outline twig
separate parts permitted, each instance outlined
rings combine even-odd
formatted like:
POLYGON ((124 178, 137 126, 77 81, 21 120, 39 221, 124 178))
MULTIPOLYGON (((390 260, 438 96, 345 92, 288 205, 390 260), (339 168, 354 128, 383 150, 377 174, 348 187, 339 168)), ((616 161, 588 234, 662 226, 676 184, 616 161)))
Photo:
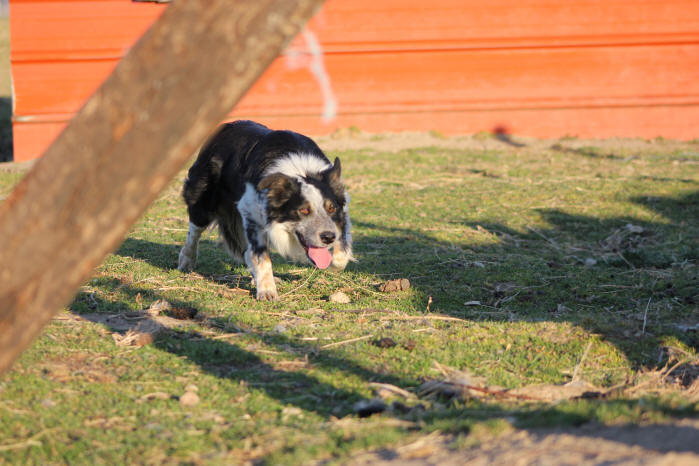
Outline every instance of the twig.
POLYGON ((365 309, 331 309, 327 312, 350 313, 358 314, 377 313, 395 313, 399 311, 397 311, 386 309, 370 308, 365 309))
POLYGON ((317 269, 314 268, 307 278, 299 285, 291 290, 287 292, 282 294, 281 297, 284 297, 292 293, 302 287, 306 285, 310 279, 314 276, 317 270, 317 269))
POLYGON ((32 446, 42 446, 42 443, 40 441, 36 440, 54 428, 51 429, 45 429, 30 437, 30 438, 20 442, 12 444, 0 445, 0 451, 4 451, 20 449, 32 446))
POLYGON ((525 227, 531 231, 540 236, 546 241, 553 247, 557 250, 559 251, 561 250, 560 246, 557 245, 557 243, 544 235, 536 229, 529 226, 525 227))
POLYGON ((616 254, 633 270, 634 270, 637 268, 627 260, 620 251, 616 254))
POLYGON ((380 320, 428 320, 449 321, 453 321, 465 323, 469 323, 468 321, 459 318, 453 317, 436 315, 418 316, 403 316, 397 315, 395 316, 385 317, 380 320))
POLYGON ((0 445, 0 451, 4 451, 11 450, 20 449, 32 446, 42 447, 42 443, 37 440, 29 439, 24 441, 13 444, 4 445, 0 445))
POLYGON ((270 350, 260 349, 258 349, 252 350, 257 353, 268 354, 274 355, 283 354, 282 352, 270 350))
POLYGON ((383 389, 385 390, 401 396, 407 399, 413 399, 416 397, 413 393, 391 384, 373 382, 369 384, 370 386, 379 389, 383 389))
POLYGON ((375 335, 371 334, 370 334, 360 337, 354 338, 347 340, 331 343, 321 346, 320 349, 326 349, 343 345, 371 338, 375 335))
POLYGON ((580 360, 576 366, 573 373, 572 380, 572 381, 576 381, 579 373, 579 370, 582 366, 587 356, 592 345, 592 341, 589 341, 583 354, 580 360))
POLYGON ((228 333, 210 337, 210 339, 214 340, 225 339, 233 337, 237 337, 246 334, 243 332, 237 332, 233 333, 228 333))
POLYGON ((643 323, 642 330, 642 334, 645 334, 646 325, 647 321, 647 314, 652 298, 652 296, 651 296, 648 301, 647 305, 644 312, 643 323))

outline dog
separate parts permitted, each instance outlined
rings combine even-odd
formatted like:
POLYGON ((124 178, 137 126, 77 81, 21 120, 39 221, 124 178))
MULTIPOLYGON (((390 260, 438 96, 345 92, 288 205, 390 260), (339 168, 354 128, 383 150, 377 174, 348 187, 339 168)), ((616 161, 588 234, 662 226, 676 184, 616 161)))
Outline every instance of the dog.
POLYGON ((350 199, 341 178, 341 164, 338 157, 332 164, 314 141, 303 135, 290 131, 274 131, 261 124, 249 120, 223 124, 203 147, 187 175, 182 192, 189 216, 189 228, 186 241, 179 255, 178 269, 186 273, 196 266, 198 243, 201 235, 211 224, 217 223, 223 245, 235 261, 246 264, 252 275, 258 300, 278 300, 278 295, 270 257, 270 249, 276 250, 283 257, 300 262, 309 262, 321 269, 342 270, 353 260, 351 226, 348 210, 350 199))

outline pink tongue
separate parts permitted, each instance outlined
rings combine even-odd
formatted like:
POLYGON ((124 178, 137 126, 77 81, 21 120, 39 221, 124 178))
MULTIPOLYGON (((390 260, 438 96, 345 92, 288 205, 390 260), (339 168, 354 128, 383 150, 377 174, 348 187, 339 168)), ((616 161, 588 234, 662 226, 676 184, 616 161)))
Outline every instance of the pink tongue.
POLYGON ((307 253, 309 257, 315 265, 317 267, 321 269, 326 269, 330 265, 331 261, 331 256, 328 250, 325 248, 309 247, 307 253))

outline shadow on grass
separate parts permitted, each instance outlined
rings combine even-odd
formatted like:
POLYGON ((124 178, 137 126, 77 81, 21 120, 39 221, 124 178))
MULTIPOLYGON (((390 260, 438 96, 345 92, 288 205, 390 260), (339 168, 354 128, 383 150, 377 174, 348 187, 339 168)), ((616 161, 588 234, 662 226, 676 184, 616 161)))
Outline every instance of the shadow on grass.
MULTIPOLYGON (((324 350, 277 333, 240 332, 240 338, 246 338, 247 347, 236 337, 232 337, 236 342, 223 341, 201 331, 188 329, 186 324, 180 329, 171 328, 160 333, 153 343, 156 348, 182 358, 197 366, 204 372, 219 378, 241 382, 254 391, 259 391, 283 405, 292 405, 326 419, 355 415, 353 405, 365 397, 357 391, 321 380, 311 373, 315 367, 331 373, 340 381, 350 375, 359 379, 362 386, 370 382, 390 383, 407 389, 414 388, 419 381, 401 378, 391 374, 377 373, 329 349, 324 350), (257 344, 263 344, 292 359, 280 359, 270 362, 264 361, 255 353, 257 344), (294 362, 301 362, 308 373, 302 372, 294 362)), ((554 427, 559 431, 571 427, 578 427, 592 421, 604 422, 598 416, 610 411, 632 416, 638 409, 638 400, 579 400, 577 405, 504 405, 472 399, 449 408, 425 411, 417 410, 404 414, 388 411, 383 414, 418 422, 428 430, 437 429, 446 434, 468 434, 472 426, 480 421, 501 420, 514 423, 519 428, 531 430, 536 436, 543 437, 549 434, 538 429, 554 427), (600 402, 605 404, 605 409, 595 409, 600 402), (581 408, 580 403, 589 405, 581 408)), ((634 432, 613 432, 609 428, 563 431, 569 434, 610 440, 661 452, 674 451, 699 452, 699 446, 686 440, 697 437, 697 429, 691 426, 672 425, 660 426, 651 425, 634 427, 634 432)), ((118 303, 109 303, 82 291, 70 307, 72 312, 96 323, 106 325, 113 332, 125 333, 123 326, 110 327, 104 311, 117 311, 118 303)), ((654 410, 671 417, 690 417, 694 412, 691 405, 680 409, 661 400, 650 400, 654 410)), ((138 295, 150 302, 161 298, 156 292, 138 287, 120 285, 116 279, 113 283, 132 298, 138 295)), ((195 322, 201 326, 227 331, 236 326, 225 319, 205 319, 195 322)), ((161 326, 144 313, 140 317, 130 316, 132 328, 138 328, 133 319, 161 326)), ((169 300, 174 307, 187 307, 188 302, 169 300)))
POLYGON ((676 198, 656 197, 637 197, 629 200, 657 212, 659 219, 653 222, 641 221, 632 217, 600 218, 571 214, 555 209, 539 210, 540 215, 550 226, 545 229, 514 230, 500 223, 462 222, 475 230, 489 235, 492 241, 487 245, 467 241, 448 243, 437 240, 430 234, 413 229, 387 226, 358 221, 354 224, 373 233, 358 237, 358 243, 380 244, 380 251, 393 251, 390 255, 371 255, 356 264, 361 271, 383 275, 408 276, 424 296, 433 296, 432 310, 468 319, 499 320, 567 321, 601 335, 619 348, 636 367, 656 367, 665 363, 663 340, 667 337, 674 337, 699 350, 699 340, 696 330, 683 330, 682 326, 697 325, 696 306, 699 301, 699 280, 696 267, 699 251, 699 190, 676 198), (496 311, 482 312, 463 303, 475 301, 496 311), (643 313, 650 307, 652 311, 651 318, 643 313), (414 260, 422 255, 424 261, 414 260))
MULTIPOLYGON (((466 238, 459 242, 445 242, 434 238, 430 232, 353 220, 363 233, 355 234, 355 245, 360 261, 349 268, 382 277, 408 277, 417 291, 415 311, 423 312, 428 295, 433 298, 432 311, 475 320, 494 320, 567 321, 599 334, 622 350, 635 367, 655 367, 665 362, 667 354, 662 343, 665 337, 674 337, 695 348, 699 348, 697 330, 682 330, 682 325, 690 327, 697 323, 693 310, 699 299, 699 280, 695 266, 699 255, 699 190, 676 198, 638 197, 629 200, 657 212, 658 221, 640 221, 632 217, 600 218, 569 214, 555 209, 540 210, 540 215, 550 226, 545 229, 513 230, 503 224, 460 222, 491 236, 490 244, 479 244, 466 238), (482 307, 463 304, 478 301, 482 307)), ((116 254, 141 259, 164 269, 176 267, 179 245, 162 245, 143 240, 127 239, 116 254)), ((214 241, 202 241, 198 272, 211 280, 231 272, 219 247, 214 241)))
MULTIPOLYGON (((272 348, 285 358, 291 357, 311 369, 317 367, 329 372, 338 372, 338 381, 350 375, 360 378, 365 383, 377 381, 407 387, 414 385, 414 381, 406 380, 391 374, 380 374, 338 354, 333 350, 324 350, 276 332, 267 333, 253 330, 242 330, 225 318, 208 318, 199 314, 196 320, 183 320, 182 328, 172 328, 162 331, 154 342, 155 347, 181 357, 200 367, 203 371, 218 377, 245 382, 249 386, 264 391, 268 396, 281 402, 291 404, 324 417, 343 416, 351 413, 353 404, 363 398, 360 394, 322 381, 311 375, 295 370, 284 370, 286 358, 270 364, 261 360, 259 356, 239 343, 224 341, 190 328, 196 325, 229 332, 236 330, 249 346, 263 344, 272 348)), ((80 292, 69 308, 73 313, 93 322, 105 325, 113 332, 125 333, 123 316, 124 312, 119 303, 109 302, 84 292, 80 292), (109 315, 118 317, 110 325, 109 315)), ((159 294, 150 290, 123 284, 113 278, 111 284, 132 299, 138 296, 146 302, 154 302, 162 298, 159 294)), ((152 328, 162 325, 145 313, 133 313, 127 317, 131 322, 129 328, 135 330, 141 325, 152 328)), ((184 308, 191 307, 190 303, 168 299, 173 308, 184 308)))
MULTIPOLYGON (((359 219, 354 222, 361 233, 354 235, 360 261, 350 269, 384 277, 409 277, 421 300, 433 296, 432 311, 472 320, 501 321, 515 320, 569 322, 598 334, 620 349, 636 367, 656 367, 666 362, 665 337, 673 337, 697 349, 696 331, 682 331, 676 324, 696 324, 697 281, 696 268, 699 221, 699 190, 676 197, 637 197, 629 200, 658 213, 654 221, 641 221, 632 217, 601 218, 570 214, 553 208, 539 211, 549 227, 516 231, 499 222, 462 222, 493 241, 479 243, 466 237, 456 243, 439 240, 429 231, 374 224, 359 219), (648 303, 662 303, 646 321, 639 319, 648 303), (488 312, 463 303, 479 301, 488 312)), ((421 382, 370 369, 338 351, 319 347, 282 334, 249 329, 231 341, 216 339, 202 330, 169 330, 153 344, 161 350, 181 357, 217 378, 241 381, 283 404, 290 404, 327 419, 353 414, 352 405, 364 396, 352 383, 333 383, 331 376, 343 381, 353 376, 363 388, 370 382, 387 382, 410 390, 421 382), (260 359, 258 344, 280 353, 274 361, 260 359), (303 368, 283 365, 288 360, 305 361, 303 368), (322 369, 323 375, 315 375, 315 369, 322 369)), ((577 400, 555 406, 512 406, 472 401, 443 410, 430 411, 421 419, 427 427, 451 432, 468 432, 475 419, 516 419, 519 426, 526 428, 578 426, 611 412, 634 419, 640 406, 637 400, 607 399, 603 400, 577 400)), ((139 259, 167 270, 175 268, 180 245, 166 245, 128 238, 116 254, 139 259)), ((199 271, 211 280, 231 272, 216 242, 202 241, 199 271)), ((662 451, 696 451, 695 446, 674 442, 667 447, 647 439, 655 433, 652 426, 636 427, 636 435, 618 436, 612 440, 662 451)), ((70 307, 73 312, 85 315, 93 310, 119 312, 115 305, 81 293, 70 307)), ((677 408, 669 402, 654 400, 656 411, 672 416, 692 416, 694 405, 677 408)), ((161 299, 157 292, 115 283, 130 299, 140 294, 146 302, 161 299)), ((695 438, 698 430, 690 426, 670 426, 669 438, 695 438)), ((229 332, 237 327, 226 319, 210 319, 211 325, 229 332)), ((606 438, 604 432, 570 431, 574 435, 606 438)), ((189 306, 187 302, 172 302, 177 306, 189 306)), ((414 311, 425 312, 416 302, 414 311)))

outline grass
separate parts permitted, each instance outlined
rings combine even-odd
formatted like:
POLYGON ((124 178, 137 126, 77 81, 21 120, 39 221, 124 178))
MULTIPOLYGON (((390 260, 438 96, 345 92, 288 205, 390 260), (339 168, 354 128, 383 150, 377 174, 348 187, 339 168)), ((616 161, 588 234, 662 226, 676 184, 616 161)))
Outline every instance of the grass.
MULTIPOLYGON (((475 444, 484 436, 511 428, 578 425, 592 421, 607 424, 660 422, 697 414, 697 398, 686 389, 697 376, 697 259, 699 231, 699 175, 696 143, 650 142, 643 149, 561 140, 557 145, 537 148, 504 145, 497 149, 421 147, 393 153, 368 148, 329 153, 341 157, 352 200, 351 209, 358 262, 337 275, 274 259, 282 301, 262 304, 239 291, 251 289, 249 275, 243 266, 232 265, 217 243, 214 231, 203 238, 196 274, 175 271, 178 251, 186 236, 186 214, 179 196, 183 171, 136 224, 120 248, 106 259, 69 305, 0 382, 0 463, 137 463, 178 462, 295 464, 323 460, 338 461, 355 451, 398 444, 425 433, 439 431, 457 434, 454 449, 475 444), (624 386, 606 396, 547 403, 492 398, 419 398, 422 408, 359 419, 352 408, 357 401, 374 397, 371 382, 389 383, 416 393, 424 380, 440 378, 435 362, 484 378, 487 385, 514 389, 533 385, 560 386, 576 377, 602 390, 624 386), (196 308, 199 317, 167 331, 145 346, 119 346, 119 331, 103 323, 106 314, 138 322, 142 311, 161 298, 178 307, 196 308), (409 278, 411 289, 393 294, 380 293, 377 285, 392 278, 409 278), (676 361, 682 363, 657 385, 643 378, 676 361), (201 400, 194 406, 182 406, 178 400, 193 383, 201 400), (328 303, 327 297, 339 289, 351 297, 351 304, 328 303), (394 340, 393 348, 375 344, 380 337, 394 340)), ((0 199, 7 194, 22 174, 0 171, 0 199)))

